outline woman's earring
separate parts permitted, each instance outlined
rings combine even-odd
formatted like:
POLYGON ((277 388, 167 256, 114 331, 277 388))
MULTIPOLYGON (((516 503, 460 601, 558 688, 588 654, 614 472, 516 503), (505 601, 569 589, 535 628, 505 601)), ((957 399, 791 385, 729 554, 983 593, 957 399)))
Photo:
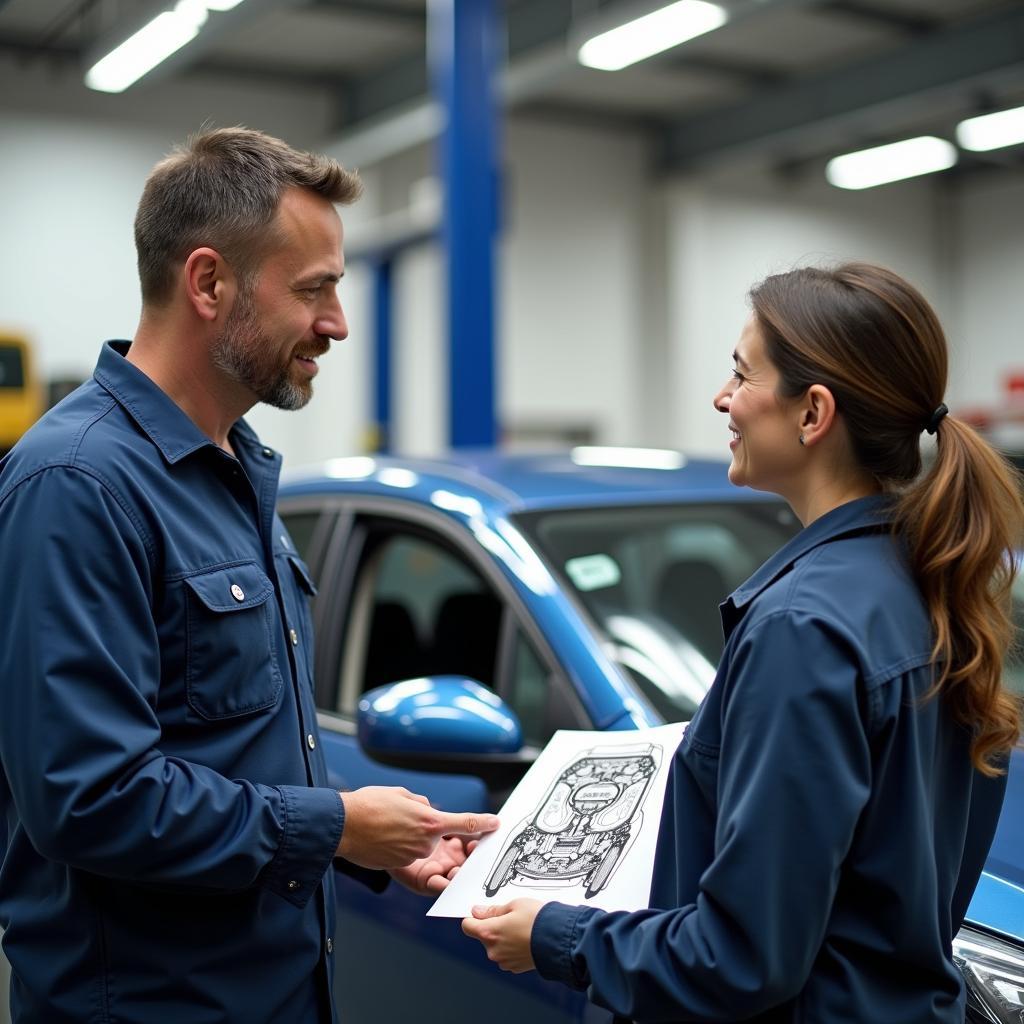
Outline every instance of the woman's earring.
POLYGON ((805 445, 805 438, 803 434, 799 434, 799 442, 801 446, 805 445))

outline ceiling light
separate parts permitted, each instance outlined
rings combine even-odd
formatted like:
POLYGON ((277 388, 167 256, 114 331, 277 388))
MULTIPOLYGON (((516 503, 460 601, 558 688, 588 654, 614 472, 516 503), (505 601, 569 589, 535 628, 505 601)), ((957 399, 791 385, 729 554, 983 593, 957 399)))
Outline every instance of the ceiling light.
POLYGON ((179 49, 195 38, 207 20, 209 11, 221 12, 231 10, 243 0, 178 0, 173 9, 159 14, 138 31, 97 62, 85 75, 85 84, 94 90, 115 93, 123 91, 179 49))
POLYGON ((957 150, 949 141, 935 137, 923 136, 836 157, 828 162, 825 170, 826 178, 832 185, 847 189, 864 189, 949 168, 957 162, 957 150))
POLYGON ((722 7, 704 0, 679 0, 674 3, 615 28, 592 37, 581 46, 578 52, 578 60, 582 65, 602 70, 618 70, 721 26, 728 18, 722 7))
POLYGON ((962 121, 956 128, 957 142, 965 149, 973 151, 986 151, 1013 145, 1024 143, 1024 106, 1012 109, 979 116, 962 121))
POLYGON ((617 447, 594 447, 583 446, 573 448, 570 453, 571 461, 580 466, 638 468, 671 470, 683 467, 686 463, 686 458, 682 453, 673 450, 617 447))

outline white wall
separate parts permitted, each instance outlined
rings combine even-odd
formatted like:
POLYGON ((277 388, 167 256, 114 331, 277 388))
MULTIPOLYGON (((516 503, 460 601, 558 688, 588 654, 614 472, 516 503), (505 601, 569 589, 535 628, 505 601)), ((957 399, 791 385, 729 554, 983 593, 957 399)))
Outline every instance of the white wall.
MULTIPOLYGON (((497 402, 500 421, 509 429, 538 425, 592 428, 598 441, 638 440, 638 422, 643 268, 645 189, 644 146, 638 137, 514 118, 508 123, 502 160, 504 223, 496 260, 498 282, 495 311, 497 402)), ((395 272, 393 436, 395 450, 410 454, 430 454, 445 447, 449 404, 444 270, 438 245, 422 244, 397 258, 395 272)), ((431 147, 421 147, 369 169, 376 213, 387 214, 407 207, 416 183, 436 171, 431 147)), ((359 324, 360 337, 369 344, 373 324, 359 324)), ((330 151, 344 160, 344 141, 330 151)))
POLYGON ((955 315, 950 318, 949 331, 954 353, 951 393, 958 404, 985 407, 999 402, 1004 395, 1003 384, 1008 372, 1024 373, 1024 176, 1019 173, 978 182, 963 193, 957 206, 955 223, 957 255, 955 281, 955 315))
POLYGON ((728 457, 726 419, 712 408, 712 399, 732 369, 731 353, 749 309, 745 295, 752 284, 768 274, 808 264, 861 259, 885 264, 908 277, 941 307, 943 278, 931 186, 920 183, 905 183, 869 193, 842 192, 811 182, 795 187, 762 182, 760 187, 705 179, 669 184, 665 189, 669 238, 667 247, 669 362, 665 376, 671 394, 658 396, 670 406, 669 441, 696 453, 728 457))
MULTIPOLYGON (((1006 370, 1023 367, 1024 187, 1019 175, 973 178, 951 190, 924 179, 863 193, 842 193, 816 181, 775 182, 752 170, 663 182, 652 178, 641 137, 517 116, 509 120, 503 142, 507 219, 498 255, 498 407, 505 425, 590 425, 601 443, 669 444, 725 456, 724 432, 709 401, 729 368, 729 355, 746 311, 745 292, 761 275, 807 261, 852 257, 887 262, 922 286, 948 325, 953 352, 950 405, 993 402, 1006 370)), ((0 324, 23 328, 37 339, 47 375, 88 375, 103 338, 132 335, 139 307, 131 229, 137 198, 150 166, 201 120, 196 111, 216 111, 218 123, 248 122, 314 148, 327 133, 327 112, 301 120, 304 96, 243 98, 210 90, 206 106, 159 111, 143 125, 126 106, 124 120, 101 120, 88 96, 78 117, 68 117, 47 107, 42 83, 31 112, 15 111, 10 93, 0 100, 0 324)), ((341 292, 352 334, 323 361, 314 401, 298 414, 257 407, 249 419, 292 465, 366 449, 372 424, 372 277, 368 266, 351 261, 341 292)), ((396 265, 394 439, 397 450, 423 454, 443 448, 447 425, 447 362, 441 262, 436 245, 419 245, 396 265)), ((367 195, 343 214, 348 232, 357 233, 381 214, 408 205, 410 186, 433 170, 433 150, 425 146, 363 171, 367 195)), ((326 148, 345 160, 344 140, 326 148)))
POLYGON ((502 413, 512 425, 525 421, 592 424, 600 443, 624 443, 639 438, 641 364, 645 357, 642 321, 645 242, 643 228, 647 183, 643 140, 602 131, 519 120, 509 125, 507 148, 509 215, 502 249, 499 324, 502 413))
POLYGON ((82 376, 90 372, 103 339, 132 336, 138 318, 139 302, 132 228, 135 207, 148 169, 165 153, 167 145, 159 133, 136 129, 130 133, 60 118, 33 119, 0 111, 0 138, 3 142, 3 157, 0 161, 0 219, 4 240, 0 253, 0 324, 25 331, 37 342, 45 375, 82 376))

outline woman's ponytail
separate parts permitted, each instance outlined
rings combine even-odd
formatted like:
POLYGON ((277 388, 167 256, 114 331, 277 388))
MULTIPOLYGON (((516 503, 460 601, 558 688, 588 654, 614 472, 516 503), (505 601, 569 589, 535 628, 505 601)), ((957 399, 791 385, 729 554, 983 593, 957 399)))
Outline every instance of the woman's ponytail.
POLYGON ((1010 608, 1010 592, 1024 538, 1024 508, 1021 497, 1021 482, 1012 469, 971 427, 949 416, 937 428, 937 454, 930 468, 901 494, 897 508, 897 530, 905 539, 911 562, 933 624, 936 677, 933 692, 942 694, 955 718, 973 731, 972 757, 977 768, 986 774, 998 773, 998 761, 1018 740, 1020 733, 1020 705, 1002 685, 1003 661, 1014 639, 1010 608))

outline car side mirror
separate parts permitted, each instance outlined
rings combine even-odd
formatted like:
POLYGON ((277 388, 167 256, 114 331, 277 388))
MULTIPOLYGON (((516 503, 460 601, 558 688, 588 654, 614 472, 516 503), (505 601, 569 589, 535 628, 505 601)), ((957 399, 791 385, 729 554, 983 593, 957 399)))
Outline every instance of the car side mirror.
POLYGON ((481 777, 493 788, 516 783, 531 762, 521 755, 522 731, 518 717, 498 695, 475 680, 460 676, 438 676, 413 679, 387 685, 365 692, 358 705, 357 724, 359 742, 364 751, 375 760, 401 768, 457 774, 471 774, 481 777))

